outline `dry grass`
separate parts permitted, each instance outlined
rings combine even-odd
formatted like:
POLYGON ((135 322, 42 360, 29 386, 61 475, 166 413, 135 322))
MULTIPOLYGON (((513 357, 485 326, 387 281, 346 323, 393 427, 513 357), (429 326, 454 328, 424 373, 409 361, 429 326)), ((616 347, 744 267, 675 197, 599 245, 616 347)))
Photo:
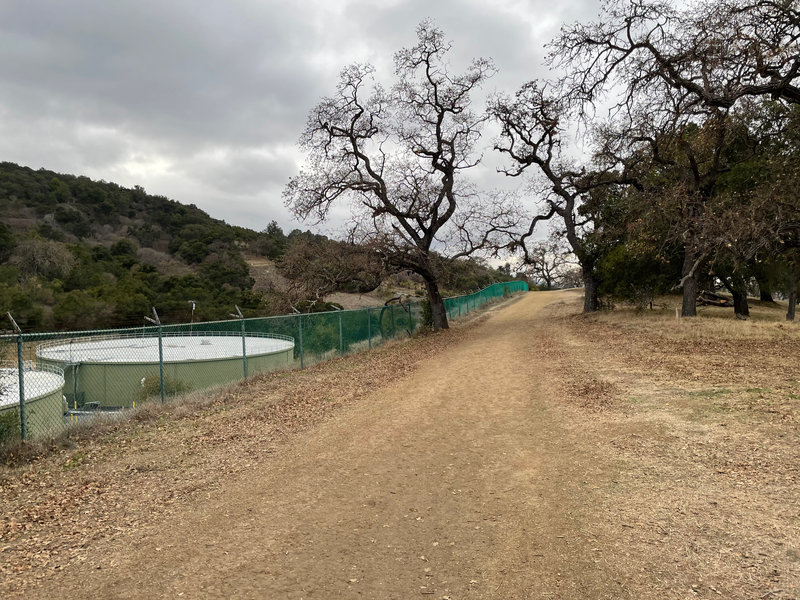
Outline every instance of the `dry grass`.
POLYGON ((280 273, 274 261, 262 256, 246 254, 244 258, 248 265, 250 270, 250 275, 254 280, 254 290, 261 291, 270 289, 273 285, 280 288, 286 285, 287 281, 280 273))
POLYGON ((745 321, 735 318, 732 309, 708 306, 698 308, 698 317, 693 319, 677 318, 675 311, 680 308, 680 298, 666 297, 656 303, 654 310, 639 310, 624 307, 611 311, 597 313, 595 317, 599 322, 612 323, 624 327, 645 324, 659 330, 661 334, 674 339, 687 338, 695 339, 707 336, 719 336, 729 339, 779 339, 792 331, 796 334, 800 331, 800 322, 785 322, 785 304, 763 302, 750 300, 750 318, 745 321))
POLYGON ((325 297, 325 301, 339 304, 345 310, 379 307, 384 305, 385 301, 378 298, 371 294, 360 294, 354 293, 336 292, 325 297))
MULTIPOLYGON (((574 556, 584 562, 565 565, 568 569, 598 569, 610 578, 603 598, 710 598, 787 600, 800 597, 800 406, 800 375, 796 366, 800 342, 797 325, 784 323, 782 309, 758 306, 760 317, 747 322, 735 321, 728 312, 704 311, 699 319, 676 321, 667 307, 661 314, 620 310, 583 317, 573 300, 552 305, 531 336, 547 400, 542 410, 567 428, 563 443, 551 443, 567 457, 542 466, 542 489, 564 486, 541 528, 561 540, 575 541, 574 556)), ((191 396, 163 408, 156 404, 141 409, 129 421, 105 425, 99 436, 72 439, 72 447, 57 448, 29 464, 0 470, 0 593, 22 593, 35 582, 127 542, 136 530, 152 527, 224 484, 229 476, 242 475, 285 447, 288 440, 365 396, 371 390, 413 372, 444 349, 473 335, 471 328, 459 327, 443 335, 424 336, 325 363, 300 373, 275 373, 204 396, 191 396)), ((551 565, 563 564, 554 544, 554 556, 532 555, 551 565)), ((520 569, 541 578, 541 563, 520 565, 520 569)), ((520 544, 538 543, 528 531, 520 544)))
POLYGON ((444 335, 423 335, 388 342, 370 352, 335 358, 302 371, 277 372, 254 377, 246 382, 203 393, 192 393, 172 399, 168 404, 149 403, 115 421, 90 423, 58 439, 20 446, 0 469, 0 594, 21 592, 35 581, 86 559, 89 546, 95 550, 173 513, 203 493, 223 485, 224 480, 252 468, 285 445, 288 440, 370 392, 414 371, 420 364, 471 334, 469 325, 486 317, 479 312, 462 320, 444 335))
POLYGON ((676 319, 671 305, 660 311, 619 310, 586 316, 577 314, 577 305, 562 304, 552 307, 553 354, 566 376, 560 385, 566 410, 573 412, 573 426, 597 444, 597 458, 620 467, 607 493, 607 522, 622 524, 614 552, 630 561, 631 588, 651 589, 653 598, 709 597, 790 599, 800 597, 800 374, 796 364, 800 353, 800 324, 784 322, 785 308, 756 303, 751 321, 734 320, 731 309, 703 309, 698 319, 676 319))

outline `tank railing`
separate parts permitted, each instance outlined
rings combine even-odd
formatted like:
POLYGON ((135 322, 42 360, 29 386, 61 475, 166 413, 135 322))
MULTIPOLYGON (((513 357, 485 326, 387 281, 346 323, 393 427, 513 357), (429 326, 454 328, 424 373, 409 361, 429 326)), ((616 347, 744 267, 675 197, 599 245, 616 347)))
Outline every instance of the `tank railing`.
MULTIPOLYGON (((19 403, 19 386, 18 373, 19 371, 16 364, 10 367, 0 366, 0 407, 6 408, 10 405, 19 403)), ((41 387, 31 380, 29 376, 38 373, 44 373, 55 375, 61 379, 61 384, 63 387, 64 375, 64 369, 53 365, 36 365, 31 361, 23 361, 23 373, 27 380, 25 384, 25 399, 29 400, 36 397, 49 390, 42 390, 41 387)))
POLYGON ((24 361, 24 366, 23 370, 26 372, 45 372, 62 376, 64 376, 64 370, 56 365, 33 363, 35 362, 28 360, 30 361, 24 361))
MULTIPOLYGON (((44 364, 36 364, 31 361, 23 361, 23 372, 30 373, 43 372, 64 377, 64 369, 54 365, 44 364)), ((18 371, 16 364, 9 366, 5 366, 0 362, 0 373, 6 374, 9 373, 13 373, 15 377, 18 371)), ((17 382, 15 381, 11 384, 6 384, 16 386, 17 382)))
MULTIPOLYGON (((22 372, 39 371, 55 374, 59 374, 63 376, 63 369, 53 365, 38 364, 32 360, 24 360, 22 364, 22 372)), ((0 360, 0 370, 13 370, 15 373, 19 370, 16 361, 4 361, 0 360)))
MULTIPOLYGON (((140 333, 128 333, 118 334, 108 333, 92 336, 73 337, 66 333, 63 337, 43 342, 36 345, 36 357, 40 356, 40 350, 63 345, 75 341, 81 344, 108 341, 146 339, 158 339, 158 331, 149 331, 144 334, 140 333)), ((166 325, 161 337, 234 337, 238 338, 242 336, 241 331, 169 331, 166 325)), ((295 342, 294 338, 290 336, 276 333, 247 332, 245 336, 257 338, 274 339, 295 342)))

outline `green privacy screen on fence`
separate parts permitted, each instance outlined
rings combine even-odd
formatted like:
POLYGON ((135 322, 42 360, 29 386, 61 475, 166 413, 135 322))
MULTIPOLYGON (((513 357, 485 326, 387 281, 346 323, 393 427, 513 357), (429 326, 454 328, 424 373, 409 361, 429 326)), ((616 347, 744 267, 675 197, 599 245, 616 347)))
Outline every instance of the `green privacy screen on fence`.
MULTIPOLYGON (((0 442, 15 437, 31 438, 56 434, 71 424, 87 418, 114 415, 141 402, 154 399, 164 401, 167 396, 235 381, 260 373, 289 368, 301 368, 337 355, 367 350, 390 339, 409 334, 423 326, 424 316, 421 302, 363 309, 123 329, 72 332, 20 334, 0 337, 0 442)), ((529 289, 523 281, 492 284, 476 293, 444 299, 449 319, 457 319, 493 300, 529 289)))

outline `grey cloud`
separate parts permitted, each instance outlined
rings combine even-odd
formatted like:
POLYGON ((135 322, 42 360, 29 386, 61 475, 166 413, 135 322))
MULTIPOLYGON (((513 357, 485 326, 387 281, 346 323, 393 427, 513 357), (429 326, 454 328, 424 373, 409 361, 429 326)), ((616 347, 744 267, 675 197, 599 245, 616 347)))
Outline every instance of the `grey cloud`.
POLYGON ((557 6, 545 0, 441 0, 388 0, 380 4, 367 0, 277 2, 273 0, 243 0, 225 3, 140 0, 38 0, 5 0, 0 9, 0 159, 144 187, 183 202, 193 202, 216 217, 251 227, 261 213, 264 223, 275 217, 286 227, 295 226, 281 202, 280 192, 295 169, 298 156, 294 145, 305 124, 307 112, 325 95, 333 91, 339 69, 353 61, 371 61, 386 73, 395 51, 414 42, 414 28, 423 18, 432 17, 454 42, 454 62, 462 65, 475 56, 492 56, 500 70, 490 88, 512 92, 524 81, 542 74, 543 44, 561 22, 595 14, 599 0, 563 3, 557 6))
POLYGON ((212 153, 197 155, 182 165, 181 170, 187 176, 196 176, 199 181, 222 192, 227 190, 240 195, 256 195, 275 182, 286 183, 296 164, 294 149, 290 148, 274 147, 276 148, 246 149, 218 149, 212 153))

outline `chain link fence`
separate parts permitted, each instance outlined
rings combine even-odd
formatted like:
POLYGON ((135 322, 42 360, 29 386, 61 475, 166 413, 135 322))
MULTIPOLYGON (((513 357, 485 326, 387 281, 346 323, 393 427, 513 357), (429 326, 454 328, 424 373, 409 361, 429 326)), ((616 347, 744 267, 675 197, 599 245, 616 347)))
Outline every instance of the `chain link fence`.
MULTIPOLYGON (((15 333, 0 335, 0 444, 13 439, 29 439, 56 435, 69 426, 84 420, 112 416, 147 401, 166 401, 169 396, 248 378, 256 374, 283 369, 302 368, 338 355, 367 350, 399 336, 409 335, 424 325, 425 312, 421 302, 362 309, 169 325, 150 319, 155 325, 124 329, 49 333, 15 333)), ((477 293, 445 299, 445 306, 450 319, 456 319, 495 299, 529 289, 523 281, 490 285, 477 293)))

